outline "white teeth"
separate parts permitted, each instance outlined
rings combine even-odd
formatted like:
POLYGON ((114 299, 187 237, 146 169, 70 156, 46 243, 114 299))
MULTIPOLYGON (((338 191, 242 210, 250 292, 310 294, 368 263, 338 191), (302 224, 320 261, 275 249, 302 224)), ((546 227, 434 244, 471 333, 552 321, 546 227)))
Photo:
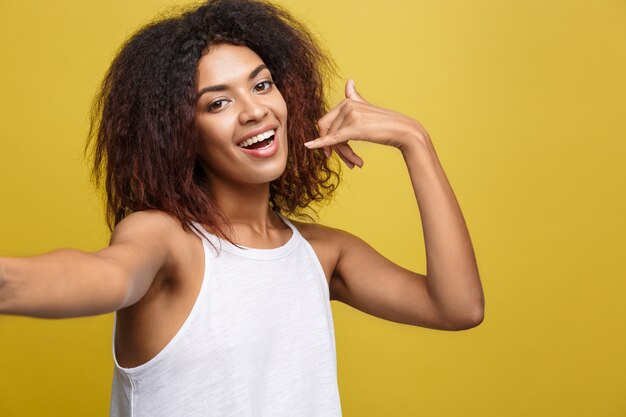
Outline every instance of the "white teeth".
POLYGON ((238 145, 240 147, 247 147, 255 143, 263 140, 266 139, 275 134, 275 131, 272 129, 268 131, 257 135, 250 138, 243 142, 238 145))

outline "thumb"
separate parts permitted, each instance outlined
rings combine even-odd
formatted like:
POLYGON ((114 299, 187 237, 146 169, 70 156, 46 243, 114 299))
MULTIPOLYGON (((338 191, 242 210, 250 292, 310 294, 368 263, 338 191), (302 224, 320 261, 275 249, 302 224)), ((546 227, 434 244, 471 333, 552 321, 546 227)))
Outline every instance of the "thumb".
POLYGON ((358 101, 367 103, 367 102, 356 90, 355 84, 353 79, 351 79, 347 81, 345 89, 345 94, 346 98, 349 98, 358 101))

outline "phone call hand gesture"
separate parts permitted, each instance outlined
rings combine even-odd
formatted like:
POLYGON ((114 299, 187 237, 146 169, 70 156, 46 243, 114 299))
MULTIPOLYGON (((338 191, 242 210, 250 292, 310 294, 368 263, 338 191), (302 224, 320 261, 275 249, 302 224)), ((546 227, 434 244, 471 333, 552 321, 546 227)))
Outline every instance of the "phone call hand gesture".
POLYGON ((417 142, 431 139, 426 130, 415 120, 402 114, 370 104, 357 92, 353 80, 348 80, 345 87, 345 99, 318 121, 321 137, 304 144, 311 149, 323 147, 326 156, 330 158, 333 148, 350 169, 356 166, 363 167, 363 160, 352 149, 348 143, 349 140, 361 140, 395 147, 403 151, 417 142))

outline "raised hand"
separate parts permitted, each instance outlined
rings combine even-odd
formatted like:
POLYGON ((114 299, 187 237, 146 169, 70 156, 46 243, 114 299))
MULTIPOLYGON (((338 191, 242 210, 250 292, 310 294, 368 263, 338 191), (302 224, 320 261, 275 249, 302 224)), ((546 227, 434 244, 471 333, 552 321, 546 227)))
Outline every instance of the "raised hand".
POLYGON ((399 113, 370 104, 357 92, 353 80, 348 80, 345 87, 345 99, 318 121, 321 136, 314 140, 304 143, 310 149, 323 147, 326 156, 330 158, 333 148, 350 169, 356 166, 363 167, 363 160, 352 149, 348 143, 349 140, 359 140, 372 142, 395 147, 403 150, 417 140, 429 138, 428 133, 417 121, 399 113))
POLYGON ((484 319, 484 297, 470 237, 460 208, 427 132, 417 121, 398 113, 372 105, 361 97, 350 80, 346 85, 346 99, 319 120, 321 137, 304 144, 310 148, 328 147, 334 149, 350 168, 363 165, 362 159, 354 153, 348 144, 348 140, 361 140, 397 147, 402 152, 412 184, 421 219, 427 259, 427 275, 418 274, 399 267, 356 238, 349 238, 339 252, 341 254, 336 268, 342 278, 342 290, 335 293, 336 299, 374 315, 399 322, 440 329, 466 329, 475 326, 484 319))

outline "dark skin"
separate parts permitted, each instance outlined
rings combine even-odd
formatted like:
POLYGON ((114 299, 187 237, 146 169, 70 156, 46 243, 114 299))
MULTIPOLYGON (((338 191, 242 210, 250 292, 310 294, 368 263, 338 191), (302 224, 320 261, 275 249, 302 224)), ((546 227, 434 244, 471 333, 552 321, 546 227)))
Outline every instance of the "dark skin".
MULTIPOLYGON (((361 239, 347 232, 317 224, 293 222, 313 248, 325 273, 331 298, 378 317, 405 324, 445 330, 459 330, 474 327, 483 320, 484 298, 470 238, 461 211, 426 130, 415 119, 372 105, 358 94, 352 82, 347 82, 344 100, 319 121, 321 137, 307 143, 308 147, 337 152, 350 168, 364 164, 348 145, 348 140, 362 140, 398 148, 406 162, 422 221, 427 259, 427 276, 412 272, 388 260, 361 239)), ((201 239, 166 213, 154 211, 132 213, 115 227, 108 247, 93 253, 75 250, 61 250, 30 258, 0 258, 0 313, 45 317, 77 317, 117 311, 116 355, 121 366, 132 367, 145 363, 163 349, 183 324, 197 297, 204 272, 204 253, 201 239)), ((270 181, 282 174, 286 161, 286 108, 280 92, 273 87, 268 69, 259 69, 263 62, 254 52, 243 46, 221 45, 208 50, 198 64, 198 93, 208 86, 223 85, 227 88, 203 94, 198 101, 196 119, 201 136, 199 152, 217 204, 233 224, 232 240, 241 245, 262 249, 279 247, 290 239, 292 231, 268 206, 270 181), (236 146, 251 133, 270 128, 276 132, 277 151, 269 156, 257 157, 236 146)))

